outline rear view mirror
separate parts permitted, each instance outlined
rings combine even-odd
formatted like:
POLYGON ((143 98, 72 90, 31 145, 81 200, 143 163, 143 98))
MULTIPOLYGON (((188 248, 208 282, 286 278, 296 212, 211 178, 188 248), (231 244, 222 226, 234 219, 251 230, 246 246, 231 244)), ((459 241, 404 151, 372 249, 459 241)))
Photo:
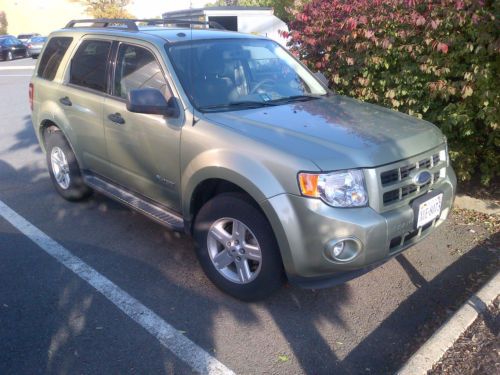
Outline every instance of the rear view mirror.
POLYGON ((323 84, 327 87, 329 86, 329 82, 325 75, 320 71, 314 73, 315 77, 323 84))
POLYGON ((179 108, 176 101, 173 97, 167 102, 163 94, 159 90, 150 88, 144 88, 142 89, 133 89, 128 93, 127 110, 134 113, 153 114, 162 115, 168 117, 179 117, 179 108))

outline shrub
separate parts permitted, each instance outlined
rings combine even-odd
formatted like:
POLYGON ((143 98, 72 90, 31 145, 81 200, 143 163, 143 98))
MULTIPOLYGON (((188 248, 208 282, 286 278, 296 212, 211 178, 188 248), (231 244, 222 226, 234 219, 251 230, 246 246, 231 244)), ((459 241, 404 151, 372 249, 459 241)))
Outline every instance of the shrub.
POLYGON ((292 51, 313 69, 323 71, 330 81, 333 89, 339 93, 392 108, 435 123, 447 135, 452 161, 460 179, 466 181, 480 172, 481 182, 486 185, 499 174, 500 156, 499 112, 500 108, 500 46, 499 1, 456 0, 313 0, 296 13, 290 24, 290 44, 292 51))

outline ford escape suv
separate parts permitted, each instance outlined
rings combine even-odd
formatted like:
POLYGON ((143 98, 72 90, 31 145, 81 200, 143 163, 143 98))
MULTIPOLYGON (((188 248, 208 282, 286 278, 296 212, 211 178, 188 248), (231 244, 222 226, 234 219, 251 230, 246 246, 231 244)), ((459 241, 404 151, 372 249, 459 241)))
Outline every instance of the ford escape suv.
POLYGON ((185 231, 194 237, 198 259, 208 278, 224 292, 243 300, 255 300, 266 297, 282 285, 285 280, 306 288, 325 287, 357 277, 422 240, 447 218, 454 199, 456 178, 448 157, 446 138, 433 124, 390 110, 335 94, 279 44, 262 37, 212 29, 199 24, 138 26, 137 20, 88 20, 71 22, 64 28, 51 34, 40 56, 29 89, 33 126, 46 155, 50 175, 56 190, 66 199, 74 201, 86 198, 95 190, 125 204, 173 230, 185 231))

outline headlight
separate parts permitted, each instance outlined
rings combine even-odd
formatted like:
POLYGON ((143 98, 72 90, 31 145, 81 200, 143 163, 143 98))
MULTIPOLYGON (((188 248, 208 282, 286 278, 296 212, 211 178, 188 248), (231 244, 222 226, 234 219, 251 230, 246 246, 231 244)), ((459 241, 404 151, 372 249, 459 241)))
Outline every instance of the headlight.
POLYGON ((334 207, 359 207, 366 206, 368 202, 368 196, 365 185, 363 172, 360 170, 344 170, 325 174, 299 173, 298 177, 300 190, 303 195, 314 198, 320 198, 326 203, 334 207))

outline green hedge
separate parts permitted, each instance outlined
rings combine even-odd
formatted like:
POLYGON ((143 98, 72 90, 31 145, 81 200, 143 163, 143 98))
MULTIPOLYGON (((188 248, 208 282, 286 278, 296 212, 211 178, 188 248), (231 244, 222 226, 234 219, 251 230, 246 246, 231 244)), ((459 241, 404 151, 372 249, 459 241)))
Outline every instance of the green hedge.
POLYGON ((290 44, 293 52, 315 70, 322 70, 330 81, 333 89, 339 93, 392 108, 435 123, 447 136, 453 164, 460 179, 466 181, 479 174, 482 183, 486 185, 500 173, 500 115, 500 28, 499 19, 500 1, 447 0, 435 1, 409 0, 312 0, 296 13, 290 24, 290 44))

